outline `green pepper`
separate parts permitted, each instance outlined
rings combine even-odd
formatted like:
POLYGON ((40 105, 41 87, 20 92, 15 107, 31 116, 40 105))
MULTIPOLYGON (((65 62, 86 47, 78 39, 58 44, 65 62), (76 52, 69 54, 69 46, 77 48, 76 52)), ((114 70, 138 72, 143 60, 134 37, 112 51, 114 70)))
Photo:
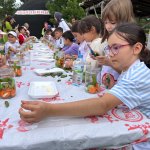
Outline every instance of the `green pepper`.
POLYGON ((16 66, 16 69, 20 69, 22 67, 20 66, 16 66))
POLYGON ((12 79, 11 86, 11 88, 15 88, 15 81, 16 80, 12 79))
POLYGON ((62 73, 61 78, 63 78, 67 77, 67 75, 63 75, 62 73))
POLYGON ((96 77, 96 75, 92 75, 92 78, 93 82, 92 82, 96 87, 97 82, 96 77))
POLYGON ((0 90, 4 89, 3 88, 1 82, 0 85, 0 90))

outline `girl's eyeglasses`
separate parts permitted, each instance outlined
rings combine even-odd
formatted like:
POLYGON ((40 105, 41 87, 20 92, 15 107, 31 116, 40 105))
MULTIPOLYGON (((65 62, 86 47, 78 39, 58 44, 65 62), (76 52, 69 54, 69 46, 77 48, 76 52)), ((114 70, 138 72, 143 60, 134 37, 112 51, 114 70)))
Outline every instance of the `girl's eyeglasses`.
POLYGON ((111 46, 108 45, 107 48, 106 46, 104 50, 106 54, 110 54, 110 50, 114 55, 116 55, 120 52, 119 51, 122 47, 130 45, 131 44, 120 45, 122 44, 115 44, 111 46))

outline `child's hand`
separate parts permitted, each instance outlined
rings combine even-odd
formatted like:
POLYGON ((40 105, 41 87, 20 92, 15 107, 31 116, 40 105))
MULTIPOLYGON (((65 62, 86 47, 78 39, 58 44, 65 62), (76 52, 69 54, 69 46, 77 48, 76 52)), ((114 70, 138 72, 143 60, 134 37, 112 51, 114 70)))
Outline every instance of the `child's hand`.
POLYGON ((6 59, 4 55, 0 54, 0 67, 4 67, 6 62, 6 59))
POLYGON ((0 67, 3 66, 3 57, 1 53, 0 56, 0 67))
POLYGON ((96 60, 96 57, 94 55, 90 54, 89 54, 92 59, 96 60))
POLYGON ((97 56, 96 59, 100 65, 105 65, 110 66, 110 59, 108 57, 104 56, 97 56))
POLYGON ((36 101, 22 101, 21 107, 23 107, 19 109, 20 118, 25 121, 29 123, 33 123, 41 121, 43 118, 47 117, 48 113, 47 115, 47 106, 48 104, 44 102, 36 101), (28 111, 25 111, 26 109, 28 111), (23 110, 24 108, 25 110, 23 110))

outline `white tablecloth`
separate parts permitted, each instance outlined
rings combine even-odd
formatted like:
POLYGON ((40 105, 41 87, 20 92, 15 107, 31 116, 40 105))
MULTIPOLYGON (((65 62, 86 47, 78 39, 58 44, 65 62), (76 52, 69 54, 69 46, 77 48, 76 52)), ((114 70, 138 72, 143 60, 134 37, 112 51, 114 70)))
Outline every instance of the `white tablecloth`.
MULTIPOLYGON (((40 62, 32 61, 31 66, 26 66, 22 67, 23 71, 23 77, 16 77, 17 95, 13 98, 9 100, 10 105, 7 109, 4 104, 4 100, 0 100, 0 150, 21 150, 25 149, 30 150, 74 150, 79 149, 98 148, 108 148, 113 147, 117 148, 131 143, 135 143, 143 141, 147 141, 150 137, 150 120, 148 119, 142 114, 137 110, 129 111, 126 106, 121 106, 118 108, 113 109, 106 114, 102 116, 98 116, 79 118, 65 117, 67 118, 54 117, 48 118, 38 123, 34 124, 28 124, 20 120, 18 112, 22 100, 35 100, 28 96, 28 91, 31 81, 55 81, 59 92, 58 96, 54 98, 44 99, 42 100, 51 103, 62 103, 70 101, 80 100, 93 97, 97 97, 97 94, 89 94, 85 92, 84 86, 75 86, 71 84, 70 80, 69 72, 67 77, 62 79, 58 82, 59 77, 53 78, 49 76, 48 77, 38 76, 34 73, 34 68, 49 68, 54 66, 54 62, 50 63, 44 62, 40 62)), ((34 56, 34 52, 38 49, 45 49, 49 48, 40 43, 36 43, 38 44, 34 44, 34 49, 31 54, 33 60, 34 56)))

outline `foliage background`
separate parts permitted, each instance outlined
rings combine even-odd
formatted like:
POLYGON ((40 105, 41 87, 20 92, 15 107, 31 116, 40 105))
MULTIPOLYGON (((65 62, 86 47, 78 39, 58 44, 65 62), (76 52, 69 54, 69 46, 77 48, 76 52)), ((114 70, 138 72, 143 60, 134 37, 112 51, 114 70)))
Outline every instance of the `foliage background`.
POLYGON ((0 20, 5 19, 3 18, 7 15, 13 15, 17 8, 16 1, 17 0, 0 0, 0 20))
POLYGON ((85 12, 84 9, 79 6, 79 2, 80 3, 84 0, 48 0, 47 5, 46 3, 46 7, 49 11, 51 15, 52 16, 53 16, 55 11, 61 12, 63 14, 63 18, 69 22, 71 21, 71 18, 76 17, 78 19, 80 19, 84 17, 85 16, 85 12))

